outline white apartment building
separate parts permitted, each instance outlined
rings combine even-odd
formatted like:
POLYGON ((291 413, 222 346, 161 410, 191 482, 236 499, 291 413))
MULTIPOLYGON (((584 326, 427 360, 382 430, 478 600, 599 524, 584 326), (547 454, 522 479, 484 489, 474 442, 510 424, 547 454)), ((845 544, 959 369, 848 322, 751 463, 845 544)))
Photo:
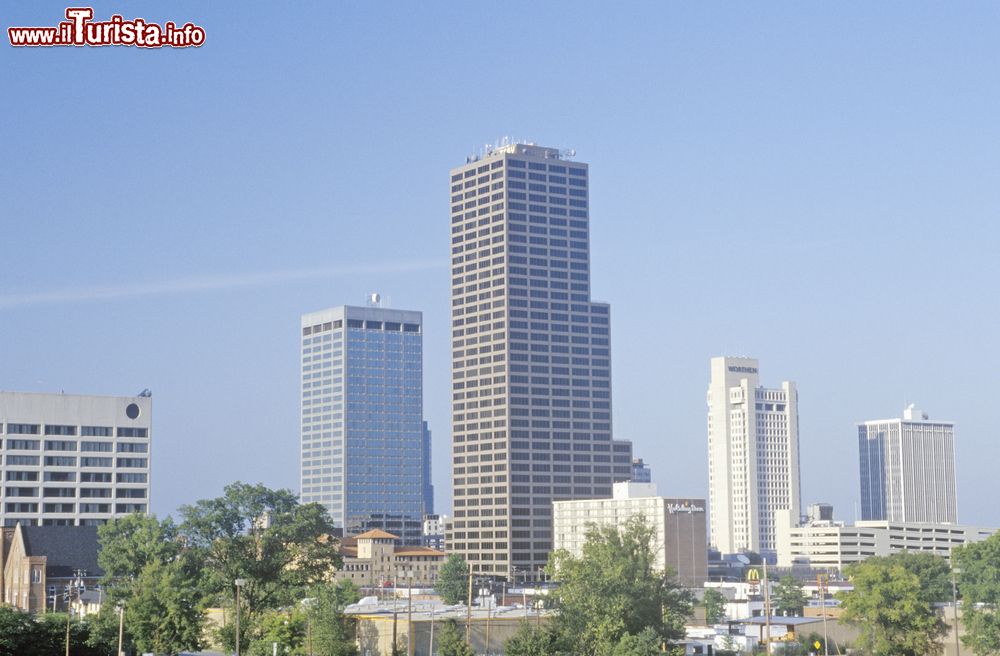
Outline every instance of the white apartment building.
POLYGON ((957 523, 957 509, 954 448, 954 423, 945 421, 930 421, 927 414, 911 405, 904 412, 903 418, 871 421, 858 424, 861 494, 861 516, 863 520, 884 520, 900 522, 957 523))
POLYGON ((779 389, 767 389, 759 385, 758 360, 744 357, 716 357, 711 359, 711 381, 707 392, 709 471, 710 543, 722 553, 773 551, 776 547, 776 524, 779 511, 788 510, 797 521, 800 511, 800 483, 797 396, 796 384, 785 381, 779 389))
POLYGON ((26 525, 100 525, 115 517, 137 512, 147 513, 149 509, 151 438, 151 398, 148 392, 132 397, 122 397, 12 392, 0 392, 0 476, 3 482, 0 491, 0 522, 3 526, 26 525))
POLYGON ((795 527, 779 524, 777 554, 779 568, 804 564, 814 568, 843 570, 846 566, 873 556, 886 556, 903 551, 930 553, 947 558, 955 546, 985 540, 998 529, 947 524, 876 521, 859 521, 853 527, 840 522, 822 521, 795 527))
POLYGON ((655 531, 656 568, 662 571, 668 566, 682 586, 699 587, 707 580, 707 547, 705 499, 668 498, 657 495, 656 485, 651 483, 621 482, 613 484, 613 498, 563 501, 553 502, 553 514, 555 549, 564 549, 577 556, 581 555, 586 539, 586 534, 590 526, 621 526, 629 517, 642 516, 655 531))

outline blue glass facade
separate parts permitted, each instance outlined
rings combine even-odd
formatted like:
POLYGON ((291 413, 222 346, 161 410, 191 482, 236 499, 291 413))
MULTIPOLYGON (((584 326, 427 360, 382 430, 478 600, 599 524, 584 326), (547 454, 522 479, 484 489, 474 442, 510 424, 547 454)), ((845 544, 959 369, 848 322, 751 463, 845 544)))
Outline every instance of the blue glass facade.
POLYGON ((374 307, 356 308, 349 306, 303 317, 302 471, 301 488, 303 502, 319 502, 329 509, 336 525, 349 535, 377 527, 400 536, 405 544, 420 544, 425 490, 425 450, 428 446, 422 414, 422 330, 420 313, 398 311, 374 307))
POLYGON ((861 484, 861 519, 865 521, 888 519, 886 504, 885 440, 884 432, 874 427, 860 425, 859 431, 860 480, 861 484))

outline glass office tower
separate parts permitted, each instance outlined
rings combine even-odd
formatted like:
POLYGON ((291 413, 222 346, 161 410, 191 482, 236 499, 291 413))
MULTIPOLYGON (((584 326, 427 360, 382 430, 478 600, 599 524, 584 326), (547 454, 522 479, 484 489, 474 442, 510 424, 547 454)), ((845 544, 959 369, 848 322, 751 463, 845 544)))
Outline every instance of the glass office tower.
POLYGON ((375 307, 343 306, 301 316, 302 357, 300 490, 302 503, 317 502, 329 509, 335 525, 350 536, 376 527, 402 537, 404 544, 420 544, 425 500, 426 449, 430 448, 422 415, 422 313, 375 307))
POLYGON ((453 530, 449 550, 463 555, 477 572, 521 580, 539 577, 553 547, 552 501, 611 497, 613 482, 631 478, 631 443, 613 441, 611 425, 610 307, 590 299, 588 165, 565 159, 559 150, 524 143, 499 146, 451 171, 451 197, 453 437, 453 530))

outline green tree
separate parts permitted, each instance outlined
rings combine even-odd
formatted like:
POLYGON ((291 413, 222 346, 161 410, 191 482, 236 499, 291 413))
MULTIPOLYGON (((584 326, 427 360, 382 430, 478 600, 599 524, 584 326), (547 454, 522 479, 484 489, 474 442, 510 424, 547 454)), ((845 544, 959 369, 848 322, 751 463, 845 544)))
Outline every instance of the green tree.
POLYGON ((962 642, 980 656, 1000 654, 1000 532, 981 542, 963 545, 956 548, 953 555, 954 562, 959 571, 956 575, 962 599, 962 626, 965 631, 962 642))
MULTIPOLYGON (((202 580, 208 592, 224 603, 235 601, 235 579, 245 579, 245 584, 241 589, 241 642, 247 645, 259 630, 256 626, 259 617, 267 611, 290 605, 301 598, 306 588, 325 580, 342 562, 332 535, 334 528, 325 509, 316 503, 300 504, 293 492, 237 482, 226 486, 223 496, 182 507, 180 532, 188 546, 203 554, 202 580)), ((231 648, 231 632, 222 635, 225 647, 231 648)))
POLYGON ((807 599, 800 582, 790 575, 781 578, 775 587, 772 597, 772 602, 778 613, 785 615, 801 616, 804 608, 807 602, 807 599))
POLYGON ((726 597, 715 588, 707 588, 702 601, 706 614, 706 623, 710 625, 720 623, 725 616, 726 597))
POLYGON ((182 545, 178 540, 177 528, 171 518, 160 521, 155 516, 134 513, 113 520, 99 527, 98 538, 100 549, 98 556, 99 563, 105 573, 103 584, 111 595, 116 585, 127 580, 136 578, 146 565, 152 562, 168 562, 180 553, 182 545))
POLYGON ((307 613, 313 653, 317 656, 354 656, 357 652, 355 637, 355 622, 344 616, 343 611, 345 607, 358 601, 361 596, 357 587, 350 581, 343 579, 333 583, 316 586, 310 590, 310 596, 307 613))
POLYGON ((736 643, 735 639, 730 634, 723 635, 721 648, 715 650, 715 656, 737 656, 743 652, 736 643))
POLYGON ((887 557, 873 557, 847 567, 846 572, 854 587, 852 591, 840 594, 843 612, 842 620, 860 628, 858 646, 875 656, 921 656, 938 652, 947 627, 931 605, 936 592, 932 587, 926 591, 918 574, 928 564, 922 559, 914 560, 911 554, 900 553, 887 557))
POLYGON ((307 630, 307 621, 304 613, 298 610, 284 611, 268 611, 261 616, 258 633, 249 645, 246 652, 249 656, 270 656, 273 652, 273 645, 277 645, 277 653, 289 656, 306 656, 305 646, 307 630))
POLYGON ((468 593, 468 564, 464 557, 458 554, 450 554, 440 569, 435 588, 445 604, 451 605, 466 602, 468 593))
POLYGON ((0 656, 22 656, 31 653, 31 648, 35 646, 39 638, 38 633, 38 628, 29 614, 9 606, 0 605, 0 656))
MULTIPOLYGON (((24 651, 18 652, 18 656, 64 656, 66 643, 67 614, 63 613, 47 613, 34 618, 35 627, 30 634, 31 640, 29 648, 24 651)), ((70 624, 70 656, 104 656, 115 649, 108 644, 94 644, 90 638, 92 623, 88 620, 84 621, 72 620, 70 624)))
POLYGON ((951 575, 951 570, 946 559, 929 553, 901 552, 894 555, 895 561, 901 564, 920 579, 923 596, 929 602, 950 602, 952 598, 951 575))
POLYGON ((613 526, 589 526, 581 557, 576 557, 563 550, 556 551, 550 557, 548 573, 561 584, 553 595, 561 611, 555 619, 556 625, 573 644, 575 653, 585 656, 609 654, 625 635, 638 635, 646 629, 652 630, 660 643, 684 637, 684 624, 691 613, 692 599, 689 593, 678 586, 669 574, 655 569, 654 530, 640 517, 631 517, 620 529, 613 526))
POLYGON ((197 551, 185 547, 178 534, 177 527, 170 518, 160 521, 154 516, 133 514, 115 520, 99 528, 98 536, 101 547, 98 560, 105 572, 103 584, 108 596, 100 614, 94 621, 92 643, 113 642, 117 648, 118 604, 125 605, 125 646, 142 652, 169 653, 200 649, 204 619, 203 593, 201 587, 201 560, 197 551))
POLYGON ((128 627, 138 651, 144 653, 173 654, 182 651, 200 649, 204 622, 203 594, 199 587, 198 570, 194 561, 185 555, 168 562, 151 561, 142 570, 132 586, 134 592, 125 602, 125 623, 128 627))
POLYGON ((454 619, 449 619, 441 623, 440 631, 435 638, 435 651, 438 656, 475 656, 475 653, 470 646, 466 643, 465 638, 457 623, 454 619))
POLYGON ((651 628, 647 628, 635 635, 629 634, 624 635, 613 648, 608 656, 658 656, 661 652, 661 642, 655 631, 651 628))
POLYGON ((548 624, 540 628, 529 621, 524 621, 519 627, 517 632, 507 640, 504 646, 504 653, 508 656, 569 656, 571 649, 562 635, 556 628, 548 624))

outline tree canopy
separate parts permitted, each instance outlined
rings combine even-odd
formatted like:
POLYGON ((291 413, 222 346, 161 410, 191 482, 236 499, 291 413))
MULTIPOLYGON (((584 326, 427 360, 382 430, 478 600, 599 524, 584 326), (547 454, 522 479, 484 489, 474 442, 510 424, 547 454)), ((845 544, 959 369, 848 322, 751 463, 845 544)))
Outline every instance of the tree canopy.
POLYGON ((554 594, 560 612, 553 621, 574 648, 574 653, 586 656, 610 655, 625 636, 654 635, 659 643, 684 638, 684 623, 691 614, 692 599, 689 593, 678 586, 669 573, 657 570, 654 549, 655 533, 642 517, 636 516, 627 520, 621 528, 610 526, 589 526, 581 557, 576 557, 564 550, 555 551, 550 557, 549 574, 561 584, 554 594))
POLYGON ((325 509, 317 503, 301 504, 290 490, 272 490, 263 486, 236 482, 225 487, 223 496, 181 507, 181 530, 188 545, 204 551, 204 583, 210 592, 231 597, 234 593, 234 581, 241 578, 246 580, 240 595, 249 612, 291 602, 309 585, 325 580, 342 562, 333 536, 334 528, 325 509))
POLYGON ((903 552, 887 557, 873 557, 847 567, 846 572, 854 587, 852 591, 840 594, 843 611, 842 620, 860 628, 858 645, 874 656, 921 656, 938 652, 947 627, 931 605, 940 594, 937 578, 941 567, 925 558, 903 552), (922 581, 921 575, 929 577, 922 581))
POLYGON ((725 610, 726 598, 721 592, 714 588, 709 588, 705 590, 702 602, 706 613, 706 623, 711 625, 721 622, 725 616, 725 610))
MULTIPOLYGON (((300 504, 292 492, 236 482, 226 487, 222 496, 181 507, 183 520, 179 526, 171 520, 136 514, 117 519, 99 528, 100 552, 99 561, 106 574, 107 602, 93 624, 93 634, 103 640, 117 639, 118 604, 125 604, 125 645, 135 650, 169 654, 201 648, 205 607, 210 604, 234 605, 235 579, 246 579, 241 589, 241 643, 249 649, 262 640, 293 642, 300 639, 298 621, 307 622, 305 614, 291 610, 313 588, 329 612, 318 635, 330 635, 333 646, 336 631, 344 628, 342 619, 327 602, 338 594, 323 588, 341 562, 332 524, 324 508, 316 504, 300 504)), ((232 648, 236 636, 229 625, 219 632, 225 647, 232 648)), ((316 652, 336 656, 351 653, 332 647, 316 652)))
POLYGON ((168 518, 161 521, 154 516, 132 514, 114 520, 98 528, 100 546, 99 562, 105 572, 103 586, 108 596, 95 623, 95 630, 107 640, 117 640, 118 604, 124 604, 126 616, 126 646, 134 647, 141 652, 171 653, 200 649, 204 619, 200 561, 196 552, 184 547, 175 524, 168 518))
POLYGON ((449 619, 442 622, 440 630, 435 640, 435 654, 438 656, 475 656, 475 653, 469 645, 465 642, 465 637, 461 631, 457 622, 453 619, 449 619))
POLYGON ((450 554, 439 571, 436 586, 436 590, 445 604, 453 605, 467 601, 468 592, 468 566, 465 558, 458 554, 450 554))
POLYGON ((1000 534, 995 534, 982 542, 968 544, 956 548, 953 557, 958 571, 956 576, 962 599, 962 622, 965 632, 962 642, 980 656, 1000 654, 1000 569, 1000 534))
POLYGON ((790 615, 801 616, 804 608, 807 602, 807 599, 800 582, 790 575, 781 578, 778 582, 772 595, 772 602, 776 610, 783 615, 790 615))

